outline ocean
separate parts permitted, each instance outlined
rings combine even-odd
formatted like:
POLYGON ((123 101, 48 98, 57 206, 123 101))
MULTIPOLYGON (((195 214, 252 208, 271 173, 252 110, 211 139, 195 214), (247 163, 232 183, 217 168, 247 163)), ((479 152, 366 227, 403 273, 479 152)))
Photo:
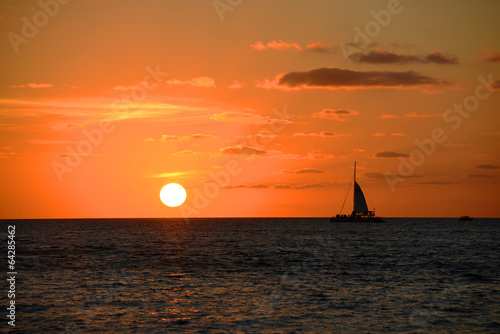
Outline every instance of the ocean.
MULTIPOLYGON (((0 221, 1 250, 7 255, 8 225, 15 225, 15 298, 7 298, 8 282, 3 278, 1 331, 25 333, 435 333, 500 333, 500 219, 476 219, 472 222, 460 222, 456 219, 392 218, 381 224, 345 223, 330 223, 327 218, 198 218, 187 222, 182 219, 89 219, 0 221), (15 327, 8 324, 9 300, 15 300, 15 327)), ((9 278, 6 257, 1 266, 4 277, 9 278)))

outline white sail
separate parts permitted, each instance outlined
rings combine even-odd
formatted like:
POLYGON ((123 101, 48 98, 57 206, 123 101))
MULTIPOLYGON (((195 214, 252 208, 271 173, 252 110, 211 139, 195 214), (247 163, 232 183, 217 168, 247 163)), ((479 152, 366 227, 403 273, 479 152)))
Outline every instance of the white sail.
POLYGON ((360 187, 357 183, 358 182, 354 181, 354 196, 353 213, 362 213, 366 214, 368 213, 368 209, 366 201, 363 193, 360 187))

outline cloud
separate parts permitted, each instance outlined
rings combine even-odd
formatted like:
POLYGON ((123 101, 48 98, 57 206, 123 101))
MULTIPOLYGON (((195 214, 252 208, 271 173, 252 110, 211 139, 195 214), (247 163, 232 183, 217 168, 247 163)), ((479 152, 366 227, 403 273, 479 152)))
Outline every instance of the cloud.
POLYGON ((256 86, 260 88, 271 89, 289 90, 312 89, 328 89, 332 90, 343 89, 391 88, 412 88, 424 86, 446 86, 452 83, 448 81, 427 76, 414 71, 399 72, 395 71, 357 71, 331 67, 324 67, 306 71, 282 73, 275 76, 273 81, 266 79, 263 81, 257 81, 256 86))
POLYGON ((187 149, 185 150, 173 153, 171 154, 174 156, 191 156, 195 155, 202 154, 201 152, 197 152, 190 150, 187 149))
POLYGON ((366 150, 358 148, 354 148, 353 151, 354 152, 366 152, 366 150))
POLYGON ((500 62, 500 52, 493 49, 489 51, 487 50, 482 50, 485 54, 486 55, 482 55, 476 56, 474 57, 479 58, 486 62, 500 62))
POLYGON ((403 115, 406 117, 415 118, 420 118, 437 117, 441 117, 444 115, 442 114, 432 114, 424 113, 414 112, 412 113, 403 115))
POLYGON ((265 50, 270 49, 282 51, 292 48, 297 49, 295 50, 300 51, 303 49, 296 43, 290 43, 284 42, 281 40, 278 41, 274 40, 265 44, 261 41, 257 41, 253 44, 250 45, 250 47, 256 50, 262 51, 265 50))
POLYGON ((385 133, 377 132, 372 135, 376 137, 381 137, 387 135, 385 133))
POLYGON ((303 133, 294 133, 293 136, 296 137, 304 137, 308 136, 313 137, 332 138, 335 138, 343 136, 351 136, 351 134, 349 133, 343 133, 345 134, 331 132, 323 131, 320 133, 307 133, 309 134, 303 133))
POLYGON ((484 174, 469 174, 465 176, 465 177, 469 179, 494 179, 495 177, 495 176, 484 174))
POLYGON ((392 136, 407 136, 407 134, 403 133, 391 133, 392 136))
POLYGON ((389 151, 383 151, 375 154, 375 157, 380 158, 390 158, 405 157, 409 157, 409 155, 408 154, 400 153, 389 151))
POLYGON ((265 155, 267 152, 264 150, 253 147, 242 145, 237 145, 233 146, 230 146, 222 148, 219 150, 221 153, 228 154, 236 154, 241 155, 239 154, 248 155, 255 155, 253 154, 261 155, 265 155))
POLYGON ((425 64, 429 63, 442 64, 458 64, 458 58, 453 56, 442 53, 438 51, 431 51, 427 56, 413 55, 406 53, 397 53, 390 51, 384 51, 380 49, 376 49, 367 53, 355 53, 348 58, 356 63, 386 64, 399 64, 418 63, 425 64))
POLYGON ((291 124, 296 122, 284 118, 276 119, 267 116, 263 116, 251 113, 239 112, 223 112, 219 114, 213 114, 210 119, 221 122, 226 122, 247 123, 259 125, 270 124, 291 124))
POLYGON ((312 168, 301 168, 303 169, 293 170, 283 170, 282 173, 286 173, 303 174, 310 174, 325 173, 325 171, 320 169, 312 168))
POLYGON ((435 180, 437 181, 430 181, 416 182, 416 184, 425 185, 448 185, 455 184, 452 182, 445 181, 441 181, 435 180))
POLYGON ((199 134, 194 134, 183 136, 167 135, 163 135, 158 139, 151 138, 147 138, 142 141, 146 142, 163 142, 184 141, 198 140, 211 139, 216 139, 219 137, 205 134, 201 134, 197 133, 199 134))
POLYGON ((44 83, 29 83, 26 85, 12 85, 8 87, 13 88, 31 88, 36 89, 51 88, 55 85, 52 84, 44 83))
POLYGON ((312 114, 312 117, 317 118, 321 118, 331 120, 341 121, 345 121, 346 119, 344 118, 359 114, 359 112, 357 111, 342 109, 323 109, 322 111, 312 114))
POLYGON ((306 48, 309 50, 315 51, 321 53, 328 53, 332 52, 333 48, 334 48, 332 44, 330 43, 326 43, 326 44, 322 41, 317 41, 309 44, 306 48))
POLYGON ((183 172, 172 172, 156 174, 150 176, 150 177, 159 178, 167 178, 176 177, 174 178, 182 177, 188 175, 199 173, 198 171, 185 171, 183 172))
POLYGON ((165 84, 170 85, 187 85, 197 87, 203 87, 208 88, 215 87, 215 80, 209 77, 199 77, 187 80, 182 80, 172 79, 165 82, 165 84))
POLYGON ((0 159, 6 159, 12 157, 17 156, 17 153, 13 152, 0 152, 0 159))
POLYGON ((375 179, 385 179, 385 175, 381 173, 377 172, 367 172, 363 174, 365 177, 375 179))
POLYGON ((322 188, 326 186, 324 184, 314 183, 312 184, 297 184, 299 185, 293 184, 278 184, 273 187, 276 189, 305 189, 318 188, 322 188))
POLYGON ((243 84, 239 82, 236 80, 234 80, 232 84, 227 87, 230 89, 239 89, 243 88, 243 84))
POLYGON ((381 114, 379 117, 379 118, 384 119, 396 119, 400 117, 398 115, 388 114, 381 114))
POLYGON ((481 164, 483 165, 478 165, 474 166, 474 168, 479 169, 500 169, 500 166, 496 165, 486 164, 481 164))

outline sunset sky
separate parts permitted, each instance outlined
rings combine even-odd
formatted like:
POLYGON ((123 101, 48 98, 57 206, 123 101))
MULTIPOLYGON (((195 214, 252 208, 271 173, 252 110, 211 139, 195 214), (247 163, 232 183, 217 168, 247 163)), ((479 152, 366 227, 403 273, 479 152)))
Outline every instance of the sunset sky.
MULTIPOLYGON (((365 194, 369 207, 383 217, 417 216, 453 217, 467 214, 476 217, 500 217, 500 143, 500 26, 498 1, 391 1, 297 1, 293 0, 257 1, 66 0, 0 1, 1 48, 0 105, 0 167, 1 187, 0 218, 177 217, 333 216, 339 212, 352 179, 354 161, 358 162, 357 179, 365 194), (186 187, 187 199, 179 208, 169 208, 159 200, 160 189, 171 181, 186 187)), ((342 213, 352 211, 352 190, 342 213)))

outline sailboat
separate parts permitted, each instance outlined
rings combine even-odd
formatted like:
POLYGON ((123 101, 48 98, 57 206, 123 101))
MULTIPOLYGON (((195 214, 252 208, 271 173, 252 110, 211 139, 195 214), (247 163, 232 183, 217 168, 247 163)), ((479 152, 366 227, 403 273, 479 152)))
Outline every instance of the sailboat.
MULTIPOLYGON (((354 175, 353 182, 354 186, 353 205, 353 210, 351 214, 338 214, 330 219, 331 222, 385 222, 382 218, 375 216, 375 211, 368 210, 368 208, 365 197, 359 185, 356 181, 356 162, 354 162, 354 175)), ((349 192, 350 186, 347 194, 346 199, 349 192)), ((343 205, 341 209, 342 210, 344 205, 343 205)), ((345 199, 344 202, 345 205, 345 199)))

